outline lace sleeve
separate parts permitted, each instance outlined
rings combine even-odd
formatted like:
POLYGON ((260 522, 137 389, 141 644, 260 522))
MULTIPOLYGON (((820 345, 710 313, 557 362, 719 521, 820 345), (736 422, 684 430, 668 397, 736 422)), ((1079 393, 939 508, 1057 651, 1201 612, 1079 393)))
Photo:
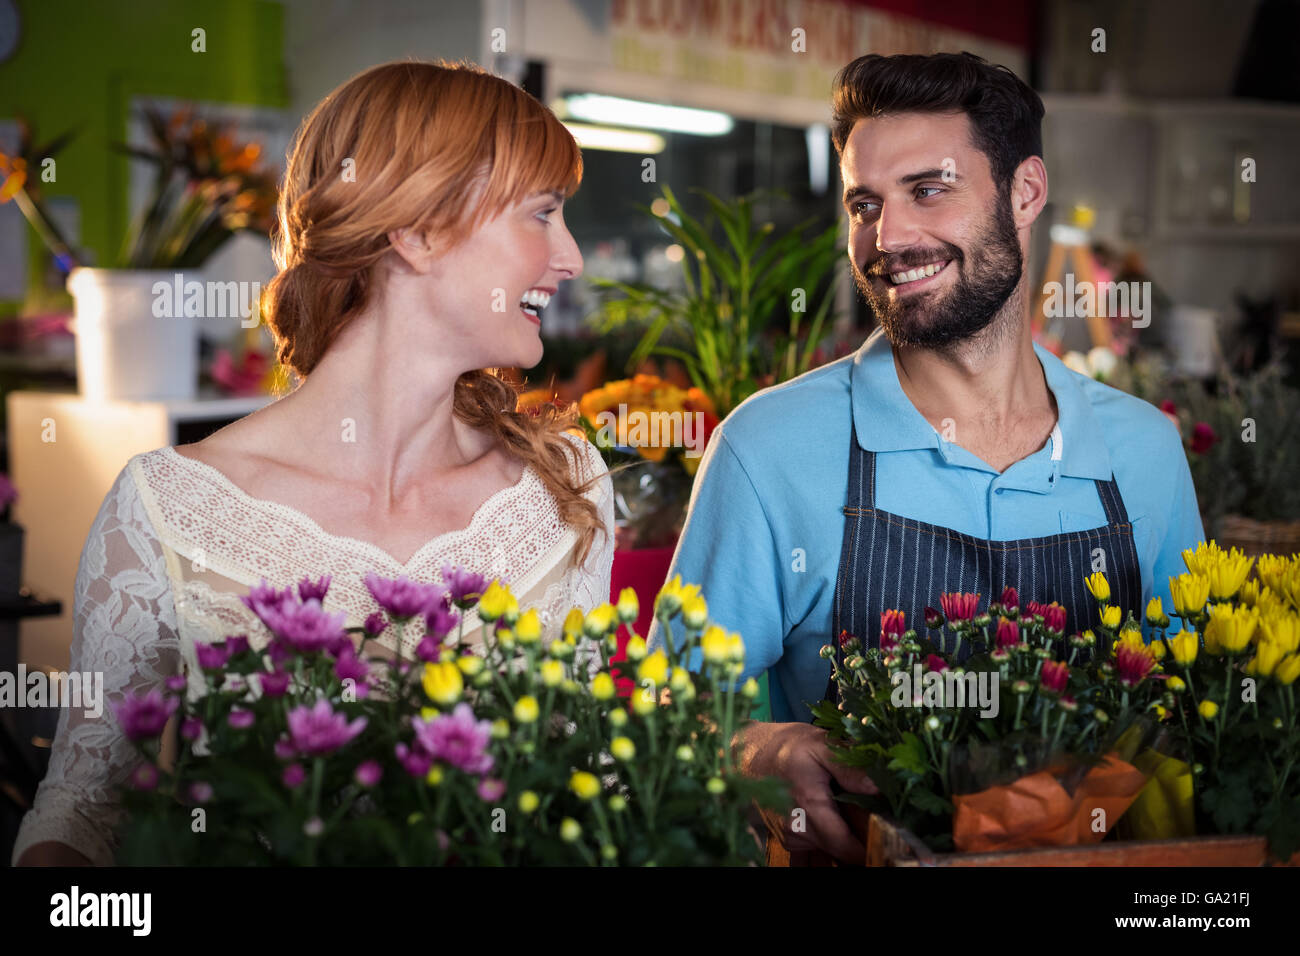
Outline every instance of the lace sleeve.
POLYGON ((114 834, 122 814, 116 793, 141 761, 133 745, 121 732, 110 706, 130 692, 161 685, 165 678, 179 671, 179 654, 175 610, 162 547, 154 531, 128 466, 121 471, 96 515, 81 554, 75 584, 71 671, 102 675, 101 714, 94 716, 81 707, 66 707, 61 713, 46 775, 38 788, 33 808, 22 819, 12 858, 15 863, 29 846, 54 840, 72 847, 100 866, 113 864, 114 834))

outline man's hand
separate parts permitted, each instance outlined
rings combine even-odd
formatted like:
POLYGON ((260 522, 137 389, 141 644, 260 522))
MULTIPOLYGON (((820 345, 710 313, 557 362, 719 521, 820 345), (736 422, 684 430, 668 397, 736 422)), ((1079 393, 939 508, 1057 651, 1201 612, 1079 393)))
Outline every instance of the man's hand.
POLYGON ((838 810, 830 788, 832 777, 847 791, 872 795, 878 790, 865 772, 836 763, 827 744, 825 731, 808 723, 784 723, 754 722, 746 727, 736 745, 740 747, 740 767, 749 776, 778 776, 788 782, 795 808, 804 810, 804 826, 802 832, 791 830, 795 815, 780 820, 779 838, 790 852, 820 850, 844 861, 864 863, 866 852, 864 845, 855 837, 838 810))

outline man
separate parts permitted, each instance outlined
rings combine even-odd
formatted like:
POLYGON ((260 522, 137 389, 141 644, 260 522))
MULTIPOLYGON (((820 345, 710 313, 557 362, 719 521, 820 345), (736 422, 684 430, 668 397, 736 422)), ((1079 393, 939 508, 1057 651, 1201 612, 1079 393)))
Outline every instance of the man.
MULTIPOLYGON (((1171 607, 1167 579, 1184 571, 1180 553, 1204 536, 1181 438, 1162 412, 1149 404, 1075 373, 1032 340, 1027 317, 1025 259, 1032 227, 1047 200, 1047 175, 1041 155, 1042 100, 1012 73, 969 54, 863 56, 840 71, 833 94, 833 140, 840 158, 853 276, 881 324, 855 354, 750 397, 717 428, 701 464, 686 525, 670 573, 701 586, 714 621, 744 636, 747 677, 769 671, 773 722, 756 724, 744 734, 742 765, 748 773, 782 775, 805 814, 806 832, 781 834, 790 851, 821 849, 845 860, 862 860, 864 851, 835 809, 830 780, 858 793, 875 790, 864 774, 833 763, 822 731, 811 726, 808 705, 824 698, 830 667, 818 652, 844 630, 876 647, 882 611, 898 607, 922 634, 924 607, 938 607, 940 592, 979 592, 981 609, 1011 585, 1024 601, 1060 601, 1069 611, 1067 634, 1094 626, 1097 606, 1082 584, 1089 573, 1104 567, 1115 602, 1140 619, 1152 595, 1171 607)), ((665 640, 655 627, 649 643, 665 640)))

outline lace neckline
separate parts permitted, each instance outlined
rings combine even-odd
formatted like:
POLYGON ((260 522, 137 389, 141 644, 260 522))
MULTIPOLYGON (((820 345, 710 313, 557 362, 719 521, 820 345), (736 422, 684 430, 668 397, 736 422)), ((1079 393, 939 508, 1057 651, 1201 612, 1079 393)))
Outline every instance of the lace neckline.
POLYGON ((402 562, 376 544, 359 538, 331 533, 323 528, 315 519, 294 507, 267 499, 258 498, 248 493, 217 468, 207 463, 180 453, 172 446, 165 446, 162 451, 185 467, 191 467, 204 474, 238 500, 246 505, 304 525, 316 536, 336 544, 344 543, 362 549, 381 560, 384 565, 398 569, 409 576, 424 555, 436 547, 443 547, 467 537, 472 537, 490 517, 500 501, 525 493, 538 484, 544 487, 531 464, 526 464, 518 482, 496 491, 479 505, 465 527, 442 533, 420 545, 406 562, 402 562))

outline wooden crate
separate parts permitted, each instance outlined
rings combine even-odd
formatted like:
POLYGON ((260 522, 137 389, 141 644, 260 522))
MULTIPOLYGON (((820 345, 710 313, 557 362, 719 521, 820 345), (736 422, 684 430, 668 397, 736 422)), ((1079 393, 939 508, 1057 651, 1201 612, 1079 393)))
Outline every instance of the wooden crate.
MULTIPOLYGON (((1270 864, 1264 836, 1213 836, 1157 841, 1107 841, 1095 845, 1051 847, 988 853, 935 853, 913 834, 881 816, 849 807, 842 811, 866 848, 866 865, 910 867, 1024 866, 1031 867, 1076 866, 1216 867, 1259 866, 1270 864)), ((768 841, 768 866, 836 866, 828 855, 815 852, 789 854, 773 836, 768 841)), ((1300 866, 1300 851, 1283 866, 1300 866)))

